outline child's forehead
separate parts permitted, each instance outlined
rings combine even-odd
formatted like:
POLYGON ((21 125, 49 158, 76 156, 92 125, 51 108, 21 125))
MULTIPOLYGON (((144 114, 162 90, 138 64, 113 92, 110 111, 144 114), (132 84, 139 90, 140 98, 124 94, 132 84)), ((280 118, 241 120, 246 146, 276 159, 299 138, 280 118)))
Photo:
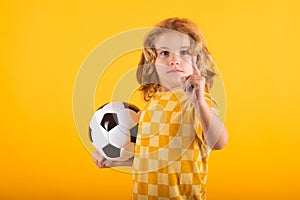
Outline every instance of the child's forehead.
POLYGON ((154 44, 156 48, 167 48, 177 50, 175 49, 189 48, 190 46, 190 38, 188 35, 175 31, 169 31, 159 34, 155 40, 154 44))

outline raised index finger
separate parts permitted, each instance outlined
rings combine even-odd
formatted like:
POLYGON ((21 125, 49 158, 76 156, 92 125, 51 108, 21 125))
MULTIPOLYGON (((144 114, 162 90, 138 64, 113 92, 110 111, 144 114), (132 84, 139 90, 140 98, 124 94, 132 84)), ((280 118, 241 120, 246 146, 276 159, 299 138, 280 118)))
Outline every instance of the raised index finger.
POLYGON ((201 75, 200 71, 197 66, 198 65, 194 64, 192 65, 193 71, 193 75, 201 75))

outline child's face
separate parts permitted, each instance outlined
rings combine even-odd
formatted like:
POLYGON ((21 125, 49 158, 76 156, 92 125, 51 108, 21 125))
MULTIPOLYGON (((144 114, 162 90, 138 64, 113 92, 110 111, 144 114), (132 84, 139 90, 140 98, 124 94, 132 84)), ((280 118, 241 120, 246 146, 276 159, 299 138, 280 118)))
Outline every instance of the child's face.
POLYGON ((157 53, 157 57, 155 63, 156 69, 159 76, 160 84, 166 89, 173 89, 181 87, 181 77, 188 76, 193 73, 193 65, 192 67, 193 60, 193 56, 189 54, 190 48, 190 40, 188 36, 184 34, 174 31, 168 31, 158 36, 155 42, 155 46, 157 53))

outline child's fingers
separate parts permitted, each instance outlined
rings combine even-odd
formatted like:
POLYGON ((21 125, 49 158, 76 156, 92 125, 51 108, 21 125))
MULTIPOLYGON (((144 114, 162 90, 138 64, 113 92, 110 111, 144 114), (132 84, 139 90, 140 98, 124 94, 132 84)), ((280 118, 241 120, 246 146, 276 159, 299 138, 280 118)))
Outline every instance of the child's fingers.
POLYGON ((193 74, 196 75, 201 75, 200 71, 196 65, 192 65, 193 69, 193 74))
POLYGON ((185 93, 187 90, 190 90, 194 88, 194 84, 192 84, 191 80, 194 78, 190 78, 193 76, 191 75, 189 76, 181 77, 182 84, 182 88, 185 93))
POLYGON ((192 59, 193 74, 198 75, 200 75, 200 71, 197 66, 197 56, 193 56, 192 59))
POLYGON ((97 163, 96 163, 99 168, 103 168, 107 167, 106 164, 107 160, 104 158, 101 160, 97 160, 97 163))
POLYGON ((97 151, 92 154, 92 159, 96 165, 100 168, 103 168, 104 167, 104 163, 107 159, 102 156, 99 151, 97 151))
POLYGON ((182 87, 182 89, 185 93, 186 89, 186 84, 185 84, 187 77, 181 77, 182 87))
POLYGON ((111 167, 112 166, 112 162, 108 160, 104 160, 106 161, 103 161, 103 166, 109 168, 107 167, 111 167))
POLYGON ((182 78, 183 81, 182 84, 183 89, 186 93, 187 90, 189 92, 195 90, 193 89, 200 90, 198 89, 203 90, 205 85, 206 79, 204 76, 198 75, 190 75, 190 76, 182 78))
POLYGON ((104 157, 99 153, 101 152, 97 151, 93 153, 92 154, 92 158, 96 160, 102 160, 104 157))

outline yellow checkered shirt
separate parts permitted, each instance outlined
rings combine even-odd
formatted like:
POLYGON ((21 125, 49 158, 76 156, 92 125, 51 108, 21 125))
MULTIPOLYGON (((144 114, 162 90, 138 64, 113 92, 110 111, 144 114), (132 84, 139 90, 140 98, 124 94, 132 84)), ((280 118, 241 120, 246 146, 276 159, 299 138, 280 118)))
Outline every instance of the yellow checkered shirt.
MULTIPOLYGON (((203 140, 202 131, 199 119, 193 105, 182 91, 177 91, 173 92, 169 91, 159 93, 146 104, 140 116, 139 129, 136 144, 136 150, 133 165, 133 199, 161 199, 206 199, 206 193, 205 186, 207 174, 209 152, 211 150, 203 140)), ((207 92, 205 95, 210 107, 212 104, 210 96, 207 92)))

